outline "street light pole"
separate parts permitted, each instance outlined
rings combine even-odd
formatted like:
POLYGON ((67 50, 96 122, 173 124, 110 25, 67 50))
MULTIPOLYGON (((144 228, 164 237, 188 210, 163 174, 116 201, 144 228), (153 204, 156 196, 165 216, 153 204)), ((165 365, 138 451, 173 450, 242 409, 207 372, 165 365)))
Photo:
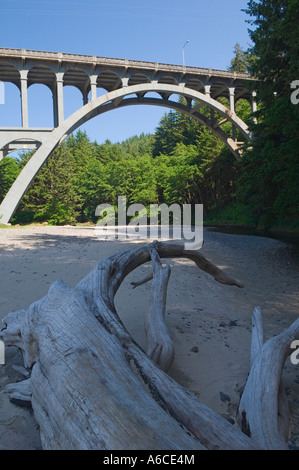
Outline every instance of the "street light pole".
POLYGON ((189 43, 189 40, 187 40, 183 47, 182 51, 183 53, 183 66, 185 66, 185 62, 184 51, 185 46, 189 43))

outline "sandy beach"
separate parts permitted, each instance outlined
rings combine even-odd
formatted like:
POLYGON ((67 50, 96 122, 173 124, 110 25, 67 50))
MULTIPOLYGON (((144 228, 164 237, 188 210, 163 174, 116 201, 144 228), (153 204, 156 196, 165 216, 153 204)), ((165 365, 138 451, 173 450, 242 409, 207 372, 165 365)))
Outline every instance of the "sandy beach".
MULTIPOLYGON (((241 289, 220 284, 189 261, 181 259, 169 260, 172 270, 169 285, 166 318, 176 349, 176 356, 169 374, 206 404, 227 419, 235 426, 236 411, 239 398, 237 387, 245 382, 249 369, 251 330, 251 316, 255 306, 260 306, 263 313, 265 335, 267 339, 279 333, 296 319, 299 313, 299 257, 295 247, 280 241, 263 237, 227 234, 205 230, 202 254, 227 273, 244 282, 245 287, 241 289)), ((73 287, 102 259, 130 247, 135 247, 137 242, 99 241, 93 227, 70 227, 32 226, 0 229, 0 271, 1 275, 0 320, 11 311, 27 308, 33 302, 43 297, 53 282, 60 278, 73 287)), ((39 432, 32 410, 17 406, 9 401, 5 386, 24 377, 12 366, 24 364, 20 353, 15 347, 6 349, 6 365, 0 365, 0 449, 41 449, 39 432)), ((143 277, 151 267, 147 264, 139 268, 127 277, 117 293, 116 306, 120 317, 131 334, 141 347, 145 347, 144 315, 148 307, 151 293, 151 281, 133 290, 130 283, 143 277)), ((299 365, 294 365, 287 359, 283 376, 292 416, 290 447, 299 447, 299 365)))

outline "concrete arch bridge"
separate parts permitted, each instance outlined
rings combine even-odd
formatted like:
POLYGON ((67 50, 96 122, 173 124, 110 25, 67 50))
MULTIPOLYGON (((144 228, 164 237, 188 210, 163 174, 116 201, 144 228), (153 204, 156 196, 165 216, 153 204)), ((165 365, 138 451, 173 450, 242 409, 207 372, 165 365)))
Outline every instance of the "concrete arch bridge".
POLYGON ((0 127, 0 160, 13 151, 19 149, 38 149, 13 184, 0 206, 0 223, 8 223, 18 206, 24 194, 52 151, 69 135, 84 123, 96 116, 117 108, 134 105, 153 105, 167 107, 187 114, 206 126, 222 140, 236 157, 240 157, 242 146, 245 140, 250 141, 251 136, 247 126, 237 115, 235 111, 236 102, 241 98, 250 101, 252 111, 256 111, 255 92, 249 91, 249 83, 255 80, 248 74, 210 69, 139 61, 62 53, 0 48, 0 81, 14 83, 20 91, 20 100, 22 123, 21 127, 0 127), (30 127, 28 116, 28 87, 37 83, 50 88, 53 98, 53 128, 30 127), (70 116, 64 120, 63 86, 73 86, 80 90, 83 102, 81 107, 70 116), (229 136, 221 126, 227 122, 231 123, 232 131, 229 136), (228 98, 228 108, 216 100, 220 97, 228 98), (177 95, 185 97, 185 105, 177 101, 177 95), (201 112, 201 108, 210 109, 209 117, 201 112), (237 141, 237 129, 242 137, 242 142, 237 141), (104 89, 103 95, 98 96, 99 89, 104 89))

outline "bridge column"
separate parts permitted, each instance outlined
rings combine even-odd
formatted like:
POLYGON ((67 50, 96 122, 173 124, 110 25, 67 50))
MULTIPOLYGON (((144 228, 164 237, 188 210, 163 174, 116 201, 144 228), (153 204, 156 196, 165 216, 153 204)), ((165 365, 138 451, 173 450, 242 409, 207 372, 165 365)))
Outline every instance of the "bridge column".
POLYGON ((27 84, 27 80, 28 70, 20 70, 20 74, 21 94, 21 106, 22 122, 22 126, 23 128, 27 128, 29 127, 28 114, 28 99, 27 84))
POLYGON ((229 91, 229 96, 230 110, 233 112, 235 112, 235 87, 228 87, 229 91))
MULTIPOLYGON (((228 87, 229 91, 229 97, 230 109, 234 114, 235 112, 235 87, 228 87)), ((237 138, 236 132, 236 128, 233 124, 232 126, 232 137, 235 142, 237 138)))
POLYGON ((204 84, 205 94, 206 95, 210 96, 211 85, 210 84, 206 84, 205 86, 204 84))
POLYGON ((56 74, 56 85, 53 94, 53 98, 54 118, 54 126, 57 127, 64 121, 64 114, 63 93, 63 73, 60 72, 56 74))
POLYGON ((97 75, 91 75, 90 78, 91 96, 91 100, 96 99, 97 97, 97 75))
MULTIPOLYGON (((204 85, 205 95, 209 97, 210 97, 211 89, 211 84, 206 84, 204 85)), ((210 119, 212 123, 213 126, 214 124, 214 110, 212 109, 210 109, 210 119)))
MULTIPOLYGON (((251 109, 252 113, 255 113, 257 110, 257 106, 256 99, 257 93, 256 91, 252 91, 251 96, 251 109)), ((252 119, 254 124, 258 123, 257 122, 257 120, 255 116, 254 115, 252 119)))
POLYGON ((54 127, 58 127, 58 111, 57 98, 56 87, 56 83, 54 89, 52 89, 53 107, 54 125, 54 127))

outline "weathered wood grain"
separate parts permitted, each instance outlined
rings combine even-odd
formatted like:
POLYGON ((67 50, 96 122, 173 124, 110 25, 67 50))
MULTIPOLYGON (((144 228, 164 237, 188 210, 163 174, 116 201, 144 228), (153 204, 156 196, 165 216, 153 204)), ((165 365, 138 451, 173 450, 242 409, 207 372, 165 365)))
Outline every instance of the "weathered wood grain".
POLYGON ((239 407, 242 431, 232 425, 183 388, 166 373, 173 360, 174 346, 165 322, 165 305, 170 268, 162 266, 160 258, 188 258, 219 282, 242 287, 242 283, 227 275, 196 251, 185 250, 183 244, 156 242, 155 243, 124 251, 102 261, 73 288, 59 280, 52 284, 47 295, 30 306, 28 310, 10 313, 4 320, 7 326, 0 335, 7 343, 17 345, 23 353, 25 367, 31 368, 31 376, 26 384, 12 386, 11 393, 30 400, 39 426, 44 449, 100 449, 104 450, 131 449, 164 450, 233 449, 286 448, 287 412, 286 403, 279 392, 282 366, 286 356, 288 343, 298 332, 298 321, 281 335, 263 344, 261 313, 256 309, 254 322, 250 372, 239 407), (153 292, 150 308, 146 315, 145 325, 148 341, 147 354, 135 343, 118 316, 114 303, 115 294, 125 277, 137 267, 151 260, 153 269, 153 292))

